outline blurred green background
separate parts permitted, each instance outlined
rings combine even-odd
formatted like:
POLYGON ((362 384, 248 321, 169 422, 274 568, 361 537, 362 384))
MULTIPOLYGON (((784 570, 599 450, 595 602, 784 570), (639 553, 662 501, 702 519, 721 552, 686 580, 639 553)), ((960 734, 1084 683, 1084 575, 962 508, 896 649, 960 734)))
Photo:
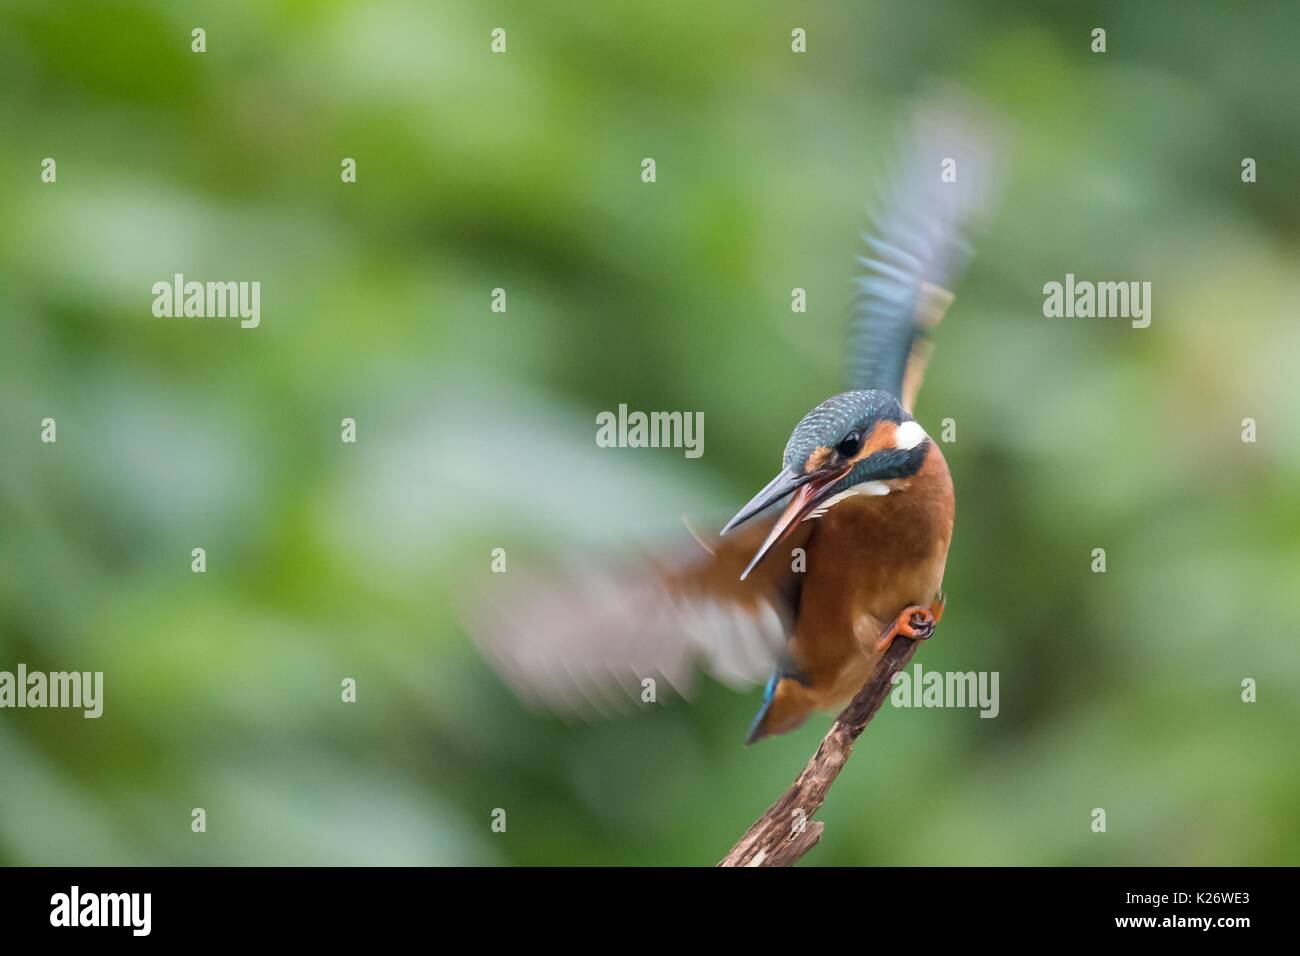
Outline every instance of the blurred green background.
POLYGON ((156 2, 5 4, 0 10, 0 669, 104 670, 105 713, 0 710, 0 863, 708 864, 716 861, 801 768, 830 719, 750 749, 739 745, 758 700, 709 684, 698 697, 612 723, 571 725, 523 710, 484 664, 458 622, 457 603, 489 581, 490 549, 505 546, 514 562, 558 548, 618 549, 633 536, 681 536, 678 514, 722 520, 769 478, 793 422, 840 386, 842 330, 862 215, 913 95, 936 77, 964 85, 1008 120, 1006 196, 938 338, 918 417, 934 433, 951 416, 958 440, 945 448, 959 494, 944 627, 916 658, 927 668, 1000 671, 1002 714, 884 709, 821 811, 828 830, 807 864, 1288 864, 1300 856, 1300 595, 1300 423, 1297 390, 1300 206, 1295 3, 807 3, 156 2), (153 318, 151 284, 174 275, 262 281, 262 324, 153 318), (705 412, 705 454, 595 448, 594 415, 619 405, 705 412), (1043 283, 1079 278, 1153 282, 1153 324, 1043 318, 1043 283), (791 288, 808 289, 808 314, 790 314, 791 288), (341 418, 358 420, 358 444, 339 442, 341 418), (208 833, 190 833, 191 807, 207 809, 208 833), (1089 52, 1094 26, 1108 29, 1108 53, 1089 52), (491 28, 507 29, 508 53, 490 53, 491 28), (38 441, 44 417, 58 420, 57 444, 38 441), (492 288, 508 290, 508 313, 489 311, 492 288), (1242 678, 1259 681, 1258 703, 1240 702, 1242 678), (357 159, 358 182, 340 183, 342 157, 357 159), (340 680, 357 679, 358 703, 340 702, 340 680), (792 28, 808 30, 808 53, 790 52, 792 28), (207 549, 207 574, 190 572, 190 550, 207 549), (1107 810, 1108 833, 1090 832, 1091 808, 1107 810), (1241 158, 1257 160, 1259 182, 1241 183, 1241 158), (57 159, 58 183, 40 182, 42 158, 57 159), (207 29, 207 53, 189 52, 193 27, 207 29), (1090 573, 1094 547, 1107 549, 1108 573, 1090 573), (1257 419, 1259 442, 1241 442, 1242 418, 1257 419), (645 156, 657 159, 658 182, 640 182, 645 156), (489 828, 496 807, 508 811, 507 833, 489 828))

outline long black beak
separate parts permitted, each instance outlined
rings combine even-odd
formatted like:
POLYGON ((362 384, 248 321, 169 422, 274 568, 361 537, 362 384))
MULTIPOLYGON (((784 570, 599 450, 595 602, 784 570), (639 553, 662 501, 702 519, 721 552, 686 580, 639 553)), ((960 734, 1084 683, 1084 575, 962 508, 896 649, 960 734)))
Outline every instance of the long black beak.
POLYGON ((803 485, 813 480, 814 475, 804 475, 787 468, 781 472, 744 506, 721 530, 720 535, 724 535, 803 485))
POLYGON ((837 472, 818 472, 810 475, 800 474, 788 469, 779 474, 724 527, 721 533, 726 533, 792 492, 794 496, 774 525, 765 540, 740 576, 743 581, 774 546, 791 533, 802 517, 812 510, 818 501, 847 472, 847 468, 837 472))

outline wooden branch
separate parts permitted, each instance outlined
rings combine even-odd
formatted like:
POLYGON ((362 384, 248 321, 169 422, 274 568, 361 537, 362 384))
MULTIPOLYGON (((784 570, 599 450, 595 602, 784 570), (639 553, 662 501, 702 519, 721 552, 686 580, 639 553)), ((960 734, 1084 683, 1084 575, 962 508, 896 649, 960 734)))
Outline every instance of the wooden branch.
POLYGON ((810 819, 821 808, 832 784, 850 756, 854 743, 878 711, 891 689, 894 676, 908 664, 919 642, 899 636, 879 660, 870 677, 848 706, 841 712, 813 756, 785 794, 763 813, 718 865, 722 867, 755 866, 790 866, 820 841, 824 823, 810 819))

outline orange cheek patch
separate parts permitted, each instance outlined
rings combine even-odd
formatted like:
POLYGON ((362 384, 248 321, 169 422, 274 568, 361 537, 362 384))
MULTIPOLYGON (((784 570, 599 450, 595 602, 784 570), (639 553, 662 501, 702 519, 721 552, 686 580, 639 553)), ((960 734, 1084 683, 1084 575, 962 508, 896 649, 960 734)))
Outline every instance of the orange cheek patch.
POLYGON ((826 446, 819 446, 810 454, 805 465, 805 474, 810 474, 821 469, 827 465, 833 456, 833 450, 826 446))
MULTIPOLYGON (((858 454, 851 459, 849 464, 860 462, 876 452, 895 448, 897 441, 898 424, 888 420, 878 422, 863 444, 858 454)), ((804 474, 810 474, 830 465, 835 457, 835 451, 827 446, 818 446, 809 456, 805 465, 804 474)))
POLYGON ((859 452, 852 461, 856 462, 863 460, 873 454, 880 451, 894 448, 896 443, 897 424, 891 421, 880 421, 876 425, 859 452))

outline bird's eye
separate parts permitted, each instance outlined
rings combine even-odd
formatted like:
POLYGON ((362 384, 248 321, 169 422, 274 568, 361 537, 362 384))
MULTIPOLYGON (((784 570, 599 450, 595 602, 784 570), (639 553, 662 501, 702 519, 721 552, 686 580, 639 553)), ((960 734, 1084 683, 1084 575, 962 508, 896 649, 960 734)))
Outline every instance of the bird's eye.
POLYGON ((859 431, 855 430, 849 432, 839 444, 836 449, 839 455, 847 458, 855 456, 861 449, 863 442, 863 437, 859 431))

